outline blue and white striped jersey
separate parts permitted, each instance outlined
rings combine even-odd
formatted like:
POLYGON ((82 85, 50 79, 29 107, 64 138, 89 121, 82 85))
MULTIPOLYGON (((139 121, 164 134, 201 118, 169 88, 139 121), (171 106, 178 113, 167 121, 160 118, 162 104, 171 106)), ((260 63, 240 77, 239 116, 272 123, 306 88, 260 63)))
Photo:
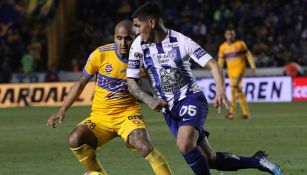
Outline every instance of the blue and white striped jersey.
POLYGON ((207 52, 196 43, 189 38, 178 32, 172 30, 168 30, 168 34, 164 40, 160 43, 145 43, 140 36, 135 39, 130 49, 127 73, 127 77, 132 78, 140 78, 141 68, 143 67, 149 78, 154 92, 158 97, 168 102, 170 109, 172 108, 173 104, 180 100, 185 98, 188 93, 201 91, 192 73, 190 66, 190 57, 203 68, 212 57, 207 52))

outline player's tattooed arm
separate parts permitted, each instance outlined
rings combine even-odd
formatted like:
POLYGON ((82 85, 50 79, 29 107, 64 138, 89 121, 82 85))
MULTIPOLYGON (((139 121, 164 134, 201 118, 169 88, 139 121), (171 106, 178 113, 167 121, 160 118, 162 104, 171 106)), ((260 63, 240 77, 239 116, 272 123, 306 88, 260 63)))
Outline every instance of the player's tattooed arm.
POLYGON ((73 104, 78 97, 79 97, 87 83, 90 81, 90 78, 88 78, 84 75, 83 74, 79 80, 80 81, 75 82, 75 83, 69 92, 67 96, 64 101, 62 106, 58 112, 52 115, 48 118, 47 125, 48 126, 55 128, 55 124, 57 120, 58 121, 61 123, 64 119, 65 115, 65 113, 69 107, 73 104))
POLYGON ((87 83, 90 81, 90 78, 86 77, 83 73, 81 77, 78 81, 76 81, 71 89, 68 94, 65 100, 60 111, 64 112, 75 102, 82 92, 87 83))
POLYGON ((143 101, 145 103, 152 109, 156 111, 160 111, 162 108, 167 107, 167 102, 166 102, 161 99, 153 97, 148 94, 144 91, 142 90, 140 86, 136 80, 137 79, 129 78, 128 77, 127 81, 129 92, 139 100, 143 101))

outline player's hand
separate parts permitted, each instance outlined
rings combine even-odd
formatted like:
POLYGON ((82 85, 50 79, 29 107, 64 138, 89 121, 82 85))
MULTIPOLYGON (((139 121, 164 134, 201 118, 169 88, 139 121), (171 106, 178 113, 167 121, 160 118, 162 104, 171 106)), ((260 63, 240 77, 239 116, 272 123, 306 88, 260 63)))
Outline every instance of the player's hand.
POLYGON ((161 108, 165 108, 168 107, 168 103, 161 99, 157 98, 152 98, 149 103, 150 104, 148 104, 151 109, 157 112, 161 111, 163 109, 161 108))
POLYGON ((62 123, 64 118, 64 113, 62 112, 58 112, 49 117, 47 122, 47 126, 55 128, 56 122, 57 121, 60 123, 62 123))
POLYGON ((215 109, 216 108, 218 109, 218 113, 221 113, 221 109, 224 105, 226 109, 229 109, 231 106, 232 105, 230 101, 227 97, 226 93, 223 91, 225 90, 218 92, 217 90, 217 92, 214 102, 215 109))

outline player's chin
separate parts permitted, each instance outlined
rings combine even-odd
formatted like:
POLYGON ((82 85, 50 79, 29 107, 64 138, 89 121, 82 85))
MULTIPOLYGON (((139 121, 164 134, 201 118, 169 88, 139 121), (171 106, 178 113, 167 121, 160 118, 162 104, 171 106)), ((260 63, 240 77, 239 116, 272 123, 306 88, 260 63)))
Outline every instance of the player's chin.
POLYGON ((120 49, 121 54, 126 54, 130 51, 128 49, 120 49))

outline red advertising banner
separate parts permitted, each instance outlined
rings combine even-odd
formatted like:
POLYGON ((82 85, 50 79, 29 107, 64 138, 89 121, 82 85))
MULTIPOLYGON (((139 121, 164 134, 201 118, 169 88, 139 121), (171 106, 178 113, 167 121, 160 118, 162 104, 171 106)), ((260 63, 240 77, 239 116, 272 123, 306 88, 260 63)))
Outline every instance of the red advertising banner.
POLYGON ((307 101, 307 77, 302 77, 298 78, 294 78, 293 81, 293 101, 307 101))

